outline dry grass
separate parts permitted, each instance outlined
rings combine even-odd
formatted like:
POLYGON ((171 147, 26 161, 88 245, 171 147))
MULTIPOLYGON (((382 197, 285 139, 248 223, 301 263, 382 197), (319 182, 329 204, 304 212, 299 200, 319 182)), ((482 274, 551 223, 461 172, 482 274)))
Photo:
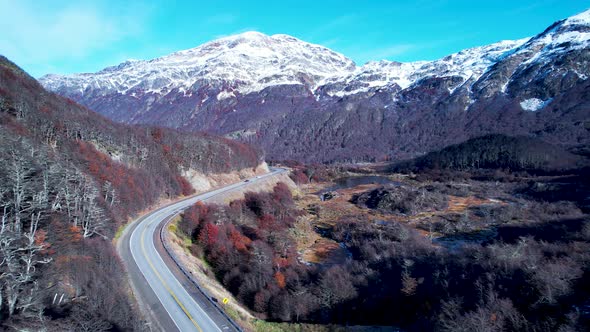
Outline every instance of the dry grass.
POLYGON ((319 264, 337 264, 341 263, 347 259, 346 251, 340 247, 338 243, 332 240, 324 238, 319 238, 321 239, 316 240, 313 244, 303 251, 302 255, 302 259, 307 262, 319 264))
POLYGON ((310 211, 314 206, 318 207, 319 211, 318 215, 308 214, 299 218, 295 228, 297 247, 303 261, 318 264, 335 264, 341 262, 346 259, 346 252, 339 246, 337 242, 321 237, 313 228, 321 228, 328 229, 334 226, 341 218, 349 216, 355 216, 362 220, 372 221, 383 220, 394 220, 399 221, 397 216, 389 215, 385 215, 373 210, 360 208, 349 202, 353 195, 359 193, 377 188, 379 185, 375 184, 363 185, 352 188, 338 190, 338 196, 328 201, 322 201, 316 193, 332 185, 332 183, 314 183, 301 186, 301 193, 296 199, 296 204, 299 209, 310 211))
POLYGON ((483 199, 472 196, 465 197, 449 196, 448 208, 443 212, 459 213, 463 212, 471 207, 484 205, 491 204, 499 204, 500 202, 496 200, 487 199, 483 199))
MULTIPOLYGON (((332 227, 343 218, 352 216, 356 219, 371 222, 381 221, 390 222, 401 222, 411 225, 428 220, 434 216, 463 213, 472 207, 483 205, 498 205, 506 203, 493 199, 484 199, 473 196, 464 197, 448 196, 448 205, 446 209, 438 211, 424 211, 411 216, 405 216, 382 213, 376 210, 361 208, 350 202, 353 195, 358 194, 378 188, 379 184, 362 185, 351 188, 337 190, 338 196, 328 201, 322 201, 316 193, 330 187, 332 183, 326 182, 322 183, 314 183, 300 186, 301 191, 296 200, 298 208, 308 211, 317 211, 317 215, 309 213, 299 219, 294 233, 301 259, 306 262, 320 264, 333 264, 346 258, 345 253, 336 242, 321 237, 313 228, 321 228, 328 229, 332 227)), ((421 229, 416 230, 425 237, 437 236, 438 235, 421 229)))

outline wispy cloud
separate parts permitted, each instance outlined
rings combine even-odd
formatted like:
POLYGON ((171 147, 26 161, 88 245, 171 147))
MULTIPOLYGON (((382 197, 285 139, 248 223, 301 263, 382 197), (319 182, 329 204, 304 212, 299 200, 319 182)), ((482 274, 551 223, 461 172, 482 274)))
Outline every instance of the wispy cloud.
MULTIPOLYGON (((474 33, 466 33, 458 37, 453 37, 442 39, 412 43, 402 43, 390 45, 379 48, 359 48, 350 50, 347 54, 359 64, 362 64, 368 61, 390 60, 395 61, 404 61, 402 59, 415 55, 419 53, 422 54, 422 58, 411 60, 434 60, 441 56, 449 55, 447 54, 432 56, 431 52, 439 47, 453 44, 460 40, 468 40, 478 35, 474 33)), ((462 49, 457 49, 452 52, 457 52, 462 49)), ((473 45, 474 47, 483 45, 473 45)))
POLYGON ((214 39, 217 39, 226 37, 243 33, 245 32, 256 31, 260 32, 258 28, 254 27, 246 27, 236 30, 232 31, 226 34, 222 34, 216 35, 215 34, 214 39))
POLYGON ((400 44, 396 45, 392 45, 387 47, 381 48, 376 49, 368 53, 373 59, 378 60, 384 59, 404 54, 410 51, 417 50, 418 46, 414 44, 400 44))
POLYGON ((221 13, 209 17, 205 19, 205 23, 209 25, 211 24, 220 25, 231 24, 235 23, 238 19, 238 16, 232 13, 221 13))
POLYGON ((341 39, 339 38, 333 38, 331 39, 323 40, 318 43, 318 44, 329 48, 338 46, 338 45, 341 41, 341 39))
POLYGON ((139 8, 116 8, 124 13, 115 14, 107 8, 80 3, 59 7, 48 8, 34 1, 22 0, 18 1, 6 0, 0 0, 0 12, 5 13, 0 23, 0 51, 18 63, 40 66, 52 61, 63 61, 79 59, 89 55, 95 51, 107 48, 114 43, 139 33, 142 29, 144 16, 139 8))
POLYGON ((367 50, 368 49, 359 50, 350 52, 349 51, 347 55, 354 59, 358 64, 362 64, 368 61, 391 60, 395 60, 395 58, 420 49, 424 49, 424 45, 416 44, 396 44, 394 45, 389 45, 384 47, 367 50))
POLYGON ((343 15, 323 23, 313 28, 312 29, 308 36, 305 37, 308 39, 314 39, 319 38, 325 34, 332 32, 341 28, 348 25, 354 24, 360 17, 356 14, 346 14, 348 15, 343 15))
POLYGON ((505 13, 512 15, 517 15, 527 13, 531 11, 535 10, 544 6, 551 5, 555 4, 557 2, 554 0, 541 0, 543 1, 538 1, 532 4, 527 5, 523 6, 517 7, 505 13))

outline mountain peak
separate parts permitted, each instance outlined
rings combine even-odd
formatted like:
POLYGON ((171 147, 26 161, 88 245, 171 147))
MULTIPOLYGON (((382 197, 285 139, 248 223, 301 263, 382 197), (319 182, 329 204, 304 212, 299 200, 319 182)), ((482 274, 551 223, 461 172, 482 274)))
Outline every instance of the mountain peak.
POLYGON ((198 48, 210 44, 221 44, 235 42, 252 42, 269 41, 270 36, 260 32, 256 31, 248 31, 240 33, 224 36, 218 38, 199 46, 194 48, 198 48))
POLYGON ((587 10, 580 13, 576 15, 570 17, 565 20, 564 23, 566 25, 590 25, 590 9, 587 9, 587 10))
POLYGON ((544 128, 551 128, 548 134, 575 144, 585 144, 588 134, 579 120, 584 117, 584 94, 590 83, 590 71, 587 60, 590 47, 590 29, 585 23, 589 15, 585 12, 553 24, 532 39, 508 40, 462 50, 433 61, 406 62, 378 61, 359 66, 341 54, 287 35, 271 35, 250 31, 217 39, 194 48, 147 61, 128 62, 97 73, 62 76, 48 76, 40 81, 53 91, 82 102, 90 107, 119 121, 160 125, 191 130, 202 130, 224 134, 258 144, 275 160, 295 158, 317 162, 388 156, 402 158, 447 141, 436 136, 468 137, 492 130, 535 135, 544 128), (562 126, 561 116, 572 118, 572 123, 562 126), (523 125, 530 123, 530 131, 523 125))
POLYGON ((86 88, 113 91, 133 95, 149 93, 164 94, 177 88, 181 91, 186 91, 195 85, 226 86, 231 90, 244 94, 277 85, 303 85, 312 91, 327 78, 339 74, 349 73, 355 70, 356 66, 354 62, 344 56, 325 47, 305 42, 289 35, 279 34, 270 36, 256 31, 248 31, 239 34, 223 37, 193 48, 177 52, 148 61, 128 61, 102 70, 92 75, 43 76, 42 80, 46 87, 53 89, 62 86, 72 87, 82 93, 86 88))
POLYGON ((590 9, 583 12, 563 20, 557 21, 543 32, 532 38, 525 45, 524 51, 527 51, 526 47, 538 45, 542 46, 535 57, 531 61, 536 61, 556 54, 565 53, 575 49, 583 49, 590 46, 590 9))

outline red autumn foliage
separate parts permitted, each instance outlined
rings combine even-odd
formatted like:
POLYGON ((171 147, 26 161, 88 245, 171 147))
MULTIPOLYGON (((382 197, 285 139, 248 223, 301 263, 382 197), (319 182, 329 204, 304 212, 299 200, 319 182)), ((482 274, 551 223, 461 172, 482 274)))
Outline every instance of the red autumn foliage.
POLYGON ((228 227, 230 234, 230 239, 232 244, 237 250, 242 251, 247 251, 249 245, 250 245, 251 241, 249 238, 241 234, 233 225, 229 225, 228 227))
POLYGON ((306 184, 309 182, 308 178, 304 173, 303 171, 299 169, 296 169, 291 172, 290 177, 296 184, 306 184))
POLYGON ((279 227, 274 216, 270 214, 266 214, 264 215, 258 219, 258 228, 261 230, 265 230, 272 231, 277 230, 278 226, 279 227))
POLYGON ((274 265, 276 266, 280 269, 282 269, 289 266, 289 265, 293 263, 289 258, 279 257, 275 257, 274 261, 274 265))
POLYGON ((159 143, 162 141, 164 134, 163 135, 163 130, 160 128, 156 128, 151 131, 151 135, 154 140, 155 141, 159 143))
POLYGON ((195 191, 191 184, 183 177, 179 175, 176 178, 178 183, 180 184, 181 191, 182 195, 187 196, 193 194, 195 191))
POLYGON ((219 227, 213 224, 209 223, 207 223, 203 228, 199 236, 199 239, 200 243, 201 243, 207 247, 213 247, 217 242, 217 238, 219 234, 219 227))
MULTIPOLYGON (((149 128, 115 123, 68 99, 46 91, 38 82, 5 58, 0 56, 0 179, 7 189, 11 184, 8 166, 13 158, 25 172, 25 203, 37 198, 37 192, 44 193, 42 204, 34 204, 39 211, 28 211, 28 216, 21 218, 23 233, 29 229, 31 215, 41 216, 34 242, 43 249, 34 253, 18 252, 20 256, 31 254, 51 259, 47 264, 38 263, 24 271, 12 271, 29 275, 13 290, 19 297, 12 313, 3 302, 0 325, 14 324, 13 329, 80 330, 73 322, 77 312, 83 312, 110 326, 112 330, 130 331, 138 329, 139 323, 125 291, 124 272, 110 241, 103 239, 113 237, 117 229, 123 222, 159 199, 191 194, 193 190, 189 182, 181 176, 181 170, 195 170, 204 174, 219 173, 256 167, 261 161, 261 152, 213 135, 188 134, 169 129, 149 128), (64 293, 68 303, 66 307, 52 303, 54 292, 64 293), (83 229, 73 224, 88 220, 83 229), (70 302, 71 297, 83 296, 83 300, 70 302), (38 284, 40 291, 33 291, 38 284)), ((211 225, 206 228, 211 236, 207 242, 213 245, 228 243, 212 250, 219 255, 230 255, 237 252, 224 227, 215 235, 216 226, 211 225)), ((234 235, 234 244, 243 250, 248 247, 249 239, 234 235)), ((210 221, 209 211, 205 208, 197 226, 201 227, 210 221)), ((2 198, 5 207, 17 198, 5 193, 2 198)), ((24 233, 18 241, 30 242, 24 233)))
POLYGON ((274 201, 278 202, 283 205, 289 205, 293 204, 292 194, 290 188, 285 184, 286 183, 280 182, 273 188, 273 192, 272 197, 274 201))
POLYGON ((82 234, 80 227, 74 225, 70 225, 68 229, 69 233, 69 237, 72 242, 75 243, 79 242, 83 239, 82 234))
POLYGON ((280 272, 276 272, 274 276, 276 282, 280 289, 281 288, 285 288, 286 284, 285 276, 279 271, 280 272))
MULTIPOLYGON (((119 205, 115 207, 117 213, 122 214, 123 219, 133 213, 139 212, 139 206, 145 206, 157 198, 153 196, 146 195, 146 192, 150 192, 154 189, 154 185, 146 175, 139 170, 132 169, 120 163, 113 161, 110 157, 99 151, 91 144, 84 141, 77 141, 78 152, 82 160, 86 163, 89 173, 93 175, 99 182, 101 188, 108 182, 117 190, 118 194, 119 205)), ((190 183, 178 180, 180 186, 184 186, 185 192, 190 193, 190 183)))
POLYGON ((265 312, 276 302, 292 280, 297 280, 306 267, 298 262, 294 241, 289 235, 286 220, 292 220, 286 217, 293 213, 294 206, 290 190, 285 184, 278 184, 271 193, 246 193, 246 199, 231 202, 228 207, 208 206, 198 203, 186 211, 180 224, 184 229, 190 225, 198 226, 198 220, 206 216, 209 220, 200 231, 198 239, 206 258, 213 266, 221 281, 244 303, 250 303, 256 312, 265 312), (214 216, 227 216, 233 221, 216 225, 212 224, 214 216))

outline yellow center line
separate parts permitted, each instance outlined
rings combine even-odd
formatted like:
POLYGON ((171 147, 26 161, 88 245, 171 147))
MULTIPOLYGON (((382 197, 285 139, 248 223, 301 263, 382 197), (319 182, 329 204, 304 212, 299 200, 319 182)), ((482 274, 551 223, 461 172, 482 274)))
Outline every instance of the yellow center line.
POLYGON ((202 329, 189 313, 186 308, 179 300, 175 294, 170 288, 165 281, 161 276, 154 266, 146 252, 144 244, 144 235, 147 228, 145 226, 141 234, 141 239, 140 239, 142 251, 148 263, 153 271, 169 293, 187 316, 198 330, 198 331, 202 332, 202 329))

